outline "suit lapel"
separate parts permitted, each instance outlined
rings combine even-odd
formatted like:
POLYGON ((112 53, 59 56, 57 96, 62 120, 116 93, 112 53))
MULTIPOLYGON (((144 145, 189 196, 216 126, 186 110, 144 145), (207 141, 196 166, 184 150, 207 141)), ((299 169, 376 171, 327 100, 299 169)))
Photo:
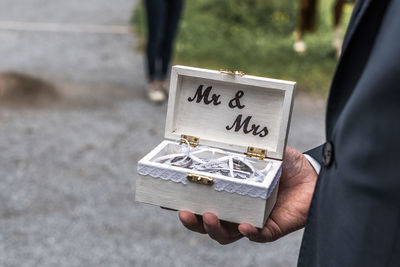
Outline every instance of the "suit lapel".
POLYGON ((351 94, 351 93, 354 88, 350 86, 343 88, 343 72, 346 67, 348 67, 349 62, 355 56, 351 54, 350 55, 348 50, 351 45, 353 37, 363 18, 368 8, 373 0, 358 0, 354 8, 352 16, 346 34, 343 44, 342 51, 342 55, 339 60, 334 78, 333 77, 328 103, 326 117, 326 129, 327 139, 329 139, 333 128, 337 118, 345 102, 351 94))
POLYGON ((343 53, 345 51, 361 20, 365 12, 372 1, 373 0, 358 0, 355 7, 354 8, 353 15, 349 24, 343 43, 342 49, 343 53))

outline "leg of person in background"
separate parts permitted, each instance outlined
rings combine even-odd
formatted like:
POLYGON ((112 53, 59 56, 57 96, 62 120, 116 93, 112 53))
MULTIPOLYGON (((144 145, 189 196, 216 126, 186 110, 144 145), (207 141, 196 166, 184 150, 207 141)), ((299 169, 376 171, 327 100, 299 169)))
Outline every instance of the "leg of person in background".
POLYGON ((298 28, 295 34, 294 39, 295 37, 295 42, 293 47, 296 52, 300 54, 306 52, 306 45, 303 40, 303 37, 306 31, 314 31, 316 27, 317 5, 317 0, 300 0, 299 11, 298 28))
POLYGON ((171 56, 173 52, 174 41, 182 11, 183 5, 184 0, 166 0, 167 5, 166 6, 166 13, 164 27, 165 32, 164 33, 164 38, 162 42, 162 46, 160 50, 161 54, 160 53, 161 65, 161 71, 160 82, 166 93, 168 93, 167 75, 169 71, 170 65, 171 56))
POLYGON ((147 27, 148 31, 146 52, 147 66, 147 76, 148 80, 147 93, 149 100, 153 102, 162 102, 166 100, 166 96, 159 82, 160 64, 160 60, 159 55, 162 47, 162 43, 164 31, 164 26, 166 14, 166 4, 164 0, 145 0, 145 5, 147 21, 147 27))
POLYGON ((334 17, 334 25, 333 40, 332 44, 338 58, 340 57, 342 44, 342 40, 341 27, 340 25, 341 19, 343 12, 343 7, 346 1, 347 0, 336 0, 334 7, 333 13, 334 17))

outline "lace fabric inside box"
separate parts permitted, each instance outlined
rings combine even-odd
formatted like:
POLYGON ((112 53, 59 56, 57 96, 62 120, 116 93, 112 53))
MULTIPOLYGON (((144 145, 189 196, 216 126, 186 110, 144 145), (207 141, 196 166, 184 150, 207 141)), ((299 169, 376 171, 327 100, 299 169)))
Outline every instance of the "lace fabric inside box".
POLYGON ((179 210, 189 210, 195 213, 214 212, 220 219, 237 223, 246 222, 262 228, 275 203, 288 131, 295 83, 252 76, 236 76, 216 71, 179 66, 174 66, 171 75, 170 90, 165 135, 166 139, 139 161, 135 197, 137 201, 148 203, 179 210))
POLYGON ((152 166, 145 164, 139 164, 137 172, 141 175, 147 175, 167 181, 178 183, 186 184, 190 182, 187 178, 188 173, 192 174, 196 173, 200 175, 205 173, 213 175, 213 179, 208 181, 212 181, 215 190, 266 199, 268 198, 275 186, 280 175, 280 161, 270 160, 246 159, 241 154, 233 153, 228 153, 221 150, 208 147, 192 148, 185 146, 183 147, 177 143, 167 141, 162 143, 156 148, 154 156, 148 159, 152 166), (172 161, 177 158, 181 163, 176 164, 172 161), (192 150, 189 154, 185 151, 188 149, 192 150), (232 167, 230 169, 229 162, 231 162, 232 167))

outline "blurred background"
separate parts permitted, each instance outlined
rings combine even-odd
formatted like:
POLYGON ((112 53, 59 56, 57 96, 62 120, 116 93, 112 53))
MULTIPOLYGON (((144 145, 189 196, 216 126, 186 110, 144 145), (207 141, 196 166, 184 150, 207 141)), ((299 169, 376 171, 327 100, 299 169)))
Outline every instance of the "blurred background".
MULTIPOLYGON (((176 213, 155 207, 134 202, 136 162, 163 139, 166 104, 155 105, 147 100, 145 63, 146 23, 143 3, 136 0, 69 0, 0 0, 0 266, 295 266, 301 241, 302 231, 298 231, 273 243, 255 244, 244 239, 231 245, 221 246, 207 237, 189 232, 180 225, 176 213)), ((288 144, 303 151, 322 143, 324 139, 324 124, 325 102, 337 61, 333 42, 338 33, 333 24, 335 0, 319 0, 316 4, 315 30, 301 36, 301 41, 306 49, 296 49, 301 1, 221 0, 185 1, 176 41, 173 63, 214 69, 227 68, 251 74, 297 81, 298 87, 288 144)), ((352 4, 344 4, 340 38, 344 33, 352 8, 352 4)))

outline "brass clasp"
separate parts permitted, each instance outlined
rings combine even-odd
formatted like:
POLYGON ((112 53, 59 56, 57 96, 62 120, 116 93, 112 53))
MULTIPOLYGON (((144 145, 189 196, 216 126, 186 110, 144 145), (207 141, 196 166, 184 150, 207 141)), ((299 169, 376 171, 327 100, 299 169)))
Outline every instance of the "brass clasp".
POLYGON ((189 173, 187 175, 187 180, 191 181, 192 182, 207 185, 213 185, 215 181, 213 178, 205 176, 189 173))
POLYGON ((236 71, 238 70, 234 71, 221 69, 219 71, 220 73, 229 75, 234 76, 238 76, 242 77, 246 74, 242 71, 236 71))

